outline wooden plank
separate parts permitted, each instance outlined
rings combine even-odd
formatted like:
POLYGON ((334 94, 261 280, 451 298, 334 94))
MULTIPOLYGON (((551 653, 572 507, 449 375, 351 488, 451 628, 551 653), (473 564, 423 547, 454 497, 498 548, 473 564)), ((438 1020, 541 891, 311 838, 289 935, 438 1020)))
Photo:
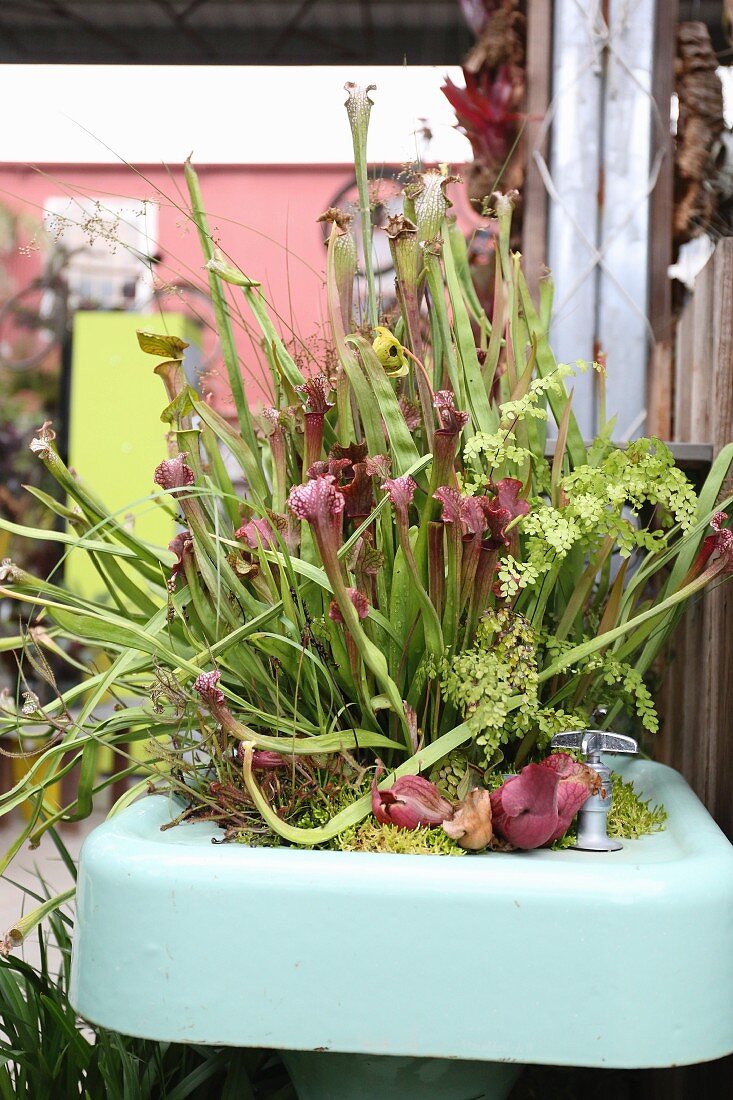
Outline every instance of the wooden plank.
POLYGON ((733 238, 725 237, 718 242, 713 258, 713 273, 715 292, 712 311, 714 400, 712 404, 713 443, 717 450, 733 438, 733 238))
POLYGON ((695 339, 690 362, 691 377, 677 379, 683 399, 690 402, 691 439, 712 439, 712 403, 710 399, 713 391, 713 375, 717 368, 713 343, 713 319, 718 293, 715 276, 715 260, 712 256, 699 276, 699 287, 697 281, 693 298, 695 339))
POLYGON ((677 331, 677 343, 675 359, 675 440, 693 442, 713 440, 712 410, 713 376, 715 359, 714 338, 714 315, 718 295, 715 255, 713 254, 696 278, 694 292, 682 311, 677 331))
MULTIPOLYGON (((730 655, 733 650, 733 585, 720 581, 704 593, 687 610, 671 647, 659 700, 663 731, 655 755, 683 773, 727 836, 733 840, 733 747, 729 733, 733 725, 733 679, 730 668, 730 655)), ((710 439, 715 453, 733 438, 733 239, 724 238, 696 281, 692 299, 685 306, 677 330, 675 430, 676 439, 710 439)), ((733 1096, 733 1057, 704 1065, 655 1073, 641 1096, 645 1100, 696 1100, 700 1097, 733 1096)))
MULTIPOLYGON (((708 674, 707 683, 709 693, 706 714, 708 743, 704 763, 706 773, 699 783, 711 812, 728 836, 733 838, 733 757, 730 750, 730 731, 733 726, 733 695, 729 659, 733 642, 733 594, 729 583, 721 583, 705 594, 706 614, 708 618, 707 655, 708 674)), ((722 238, 713 256, 713 283, 716 295, 711 295, 712 377, 708 379, 708 389, 701 401, 707 399, 707 421, 711 428, 713 444, 716 452, 733 437, 733 238, 722 238)))
MULTIPOLYGON (((733 723, 733 689, 728 660, 733 644, 733 592, 729 584, 719 582, 688 608, 675 641, 659 701, 665 716, 659 755, 682 772, 729 837, 733 838, 733 756, 728 735, 733 723)), ((733 239, 723 238, 697 280, 692 298, 687 304, 679 321, 676 372, 676 439, 710 440, 714 454, 733 438, 733 239)))
POLYGON ((547 265, 547 227, 548 223, 547 194, 533 156, 535 149, 546 159, 548 142, 543 122, 550 103, 552 64, 552 0, 527 0, 526 91, 526 111, 528 116, 524 134, 526 154, 526 172, 523 190, 522 251, 528 284, 533 294, 537 293, 539 281, 547 265))
POLYGON ((671 98, 673 92, 678 0, 656 0, 652 92, 655 106, 653 119, 651 159, 653 164, 657 152, 664 155, 649 205, 649 281, 648 316, 653 335, 647 383, 648 432, 662 438, 671 438, 673 431, 672 421, 674 397, 673 374, 674 323, 672 310, 671 283, 667 271, 673 259, 674 145, 669 123, 671 98))
MULTIPOLYGON (((729 732, 733 723, 733 687, 728 658, 733 649, 733 591, 730 584, 720 584, 705 593, 686 614, 675 644, 677 654, 668 669, 663 694, 665 717, 662 756, 683 773, 727 835, 733 839, 733 755, 729 732)), ((677 368, 679 430, 694 439, 696 433, 706 432, 716 451, 733 438, 733 240, 723 239, 696 282, 693 299, 687 306, 679 326, 680 345, 677 368)), ((733 1095, 733 1059, 728 1058, 704 1067, 693 1067, 658 1080, 657 1097, 692 1100, 701 1095, 733 1095)))
POLYGON ((695 332, 694 317, 695 319, 694 298, 690 298, 683 307, 677 326, 674 362, 675 379, 674 392, 673 438, 677 441, 690 442, 692 437, 691 406, 689 399, 688 365, 692 363, 694 352, 695 332))
POLYGON ((673 422, 674 390, 673 382, 674 376, 674 357, 672 340, 655 340, 650 351, 647 379, 647 420, 646 433, 659 438, 670 438, 673 422))

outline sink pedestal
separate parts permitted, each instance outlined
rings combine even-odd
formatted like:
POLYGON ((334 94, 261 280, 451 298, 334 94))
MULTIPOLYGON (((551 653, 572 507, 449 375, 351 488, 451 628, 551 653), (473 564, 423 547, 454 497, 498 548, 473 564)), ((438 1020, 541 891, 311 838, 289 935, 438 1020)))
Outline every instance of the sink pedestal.
POLYGON ((509 1063, 471 1062, 447 1059, 406 1058, 320 1052, 288 1052, 282 1056, 300 1100, 505 1100, 523 1067, 509 1063))

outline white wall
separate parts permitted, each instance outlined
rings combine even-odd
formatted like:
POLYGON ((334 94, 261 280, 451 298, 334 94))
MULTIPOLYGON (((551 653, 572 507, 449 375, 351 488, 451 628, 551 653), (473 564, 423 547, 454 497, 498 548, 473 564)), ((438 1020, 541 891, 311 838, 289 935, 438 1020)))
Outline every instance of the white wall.
POLYGON ((346 67, 102 66, 0 65, 0 101, 4 105, 0 161, 31 163, 112 163, 122 159, 135 163, 181 162, 192 151, 199 164, 349 163, 352 157, 343 86, 346 81, 376 84, 370 130, 370 160, 402 163, 415 158, 416 142, 423 158, 460 163, 470 158, 470 145, 455 129, 455 114, 439 88, 446 73, 462 84, 458 67, 346 67), (435 135, 428 146, 414 133, 422 127, 425 118, 435 135))

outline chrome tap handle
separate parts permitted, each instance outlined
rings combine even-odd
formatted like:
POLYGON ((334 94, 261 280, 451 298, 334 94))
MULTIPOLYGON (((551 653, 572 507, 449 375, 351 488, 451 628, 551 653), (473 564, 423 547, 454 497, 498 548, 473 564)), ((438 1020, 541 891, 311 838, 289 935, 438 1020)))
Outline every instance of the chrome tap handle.
POLYGON ((607 818, 612 802, 612 784, 610 770, 601 760, 601 753, 638 754, 638 744, 633 738, 610 731, 587 729, 588 730, 562 732, 553 736, 550 747, 578 750, 584 755, 586 764, 600 776, 601 788, 599 792, 589 796, 579 812, 576 848, 591 851, 613 851, 622 848, 621 842, 607 837, 607 818))
POLYGON ((634 754, 638 753, 638 743, 631 737, 609 731, 593 729, 563 732, 553 736, 551 743, 551 748, 566 748, 580 751, 587 757, 597 756, 601 753, 615 753, 634 754))

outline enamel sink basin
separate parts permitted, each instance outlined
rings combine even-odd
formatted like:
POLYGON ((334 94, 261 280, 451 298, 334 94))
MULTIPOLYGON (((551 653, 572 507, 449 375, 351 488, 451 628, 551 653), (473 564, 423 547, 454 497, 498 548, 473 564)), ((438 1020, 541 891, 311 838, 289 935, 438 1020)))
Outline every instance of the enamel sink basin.
POLYGON ((144 797, 95 830, 85 841, 80 860, 70 1000, 81 1015, 98 1025, 132 1035, 162 1040, 280 1049, 302 1100, 386 1100, 393 1097, 463 1100, 506 1096, 522 1063, 628 1068, 663 1067, 715 1059, 733 1052, 733 849, 679 774, 653 761, 611 759, 644 797, 663 802, 670 818, 664 832, 629 842, 618 852, 544 851, 449 858, 213 845, 218 830, 207 823, 187 824, 160 831, 179 809, 165 796, 144 797))

